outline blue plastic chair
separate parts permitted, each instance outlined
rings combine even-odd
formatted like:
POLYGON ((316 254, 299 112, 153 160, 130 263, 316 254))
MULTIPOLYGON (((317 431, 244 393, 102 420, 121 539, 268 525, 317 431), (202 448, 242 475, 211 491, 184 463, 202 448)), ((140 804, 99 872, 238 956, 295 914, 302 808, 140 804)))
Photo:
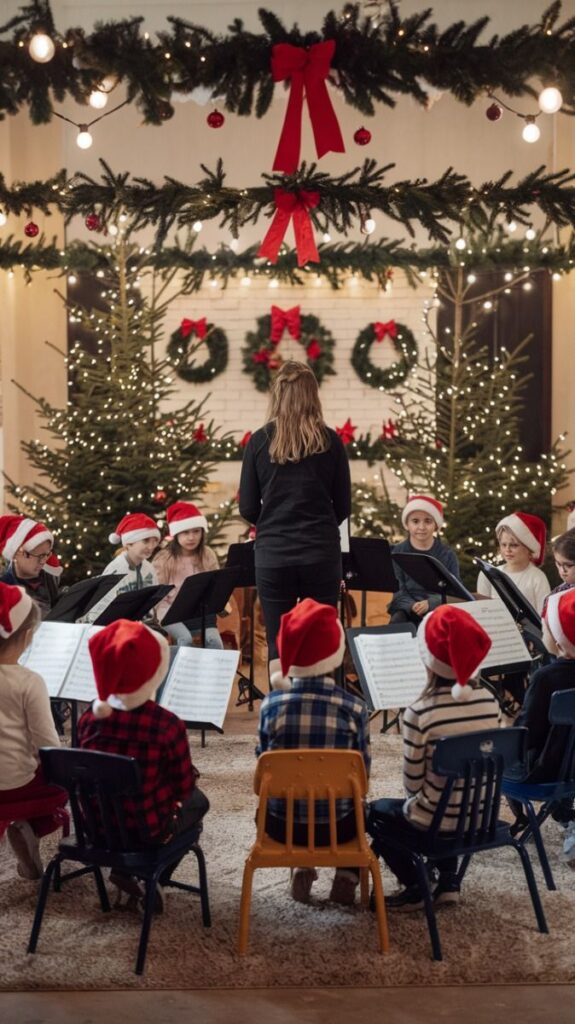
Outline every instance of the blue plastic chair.
POLYGON ((387 834, 383 823, 378 831, 377 813, 369 813, 368 828, 374 839, 374 852, 378 853, 378 840, 405 853, 416 869, 419 887, 422 892, 434 959, 442 960, 441 946, 429 883, 426 861, 433 863, 447 857, 463 857, 457 875, 458 883, 462 882, 473 854, 508 846, 513 847, 520 856, 540 932, 547 933, 548 929, 528 852, 524 846, 511 835, 509 823, 499 819, 503 775, 505 769, 525 761, 527 729, 513 729, 479 731, 441 739, 436 742, 432 763, 433 772, 447 779, 428 830, 414 828, 400 838, 387 834), (461 801, 456 826, 448 832, 441 831, 444 815, 453 790, 461 788, 461 801))
POLYGON ((555 883, 543 841, 541 827, 560 801, 575 798, 575 689, 556 692, 552 695, 549 708, 549 721, 552 726, 565 726, 569 728, 566 738, 559 774, 557 780, 542 783, 517 781, 511 778, 503 778, 503 794, 522 804, 529 823, 517 838, 523 846, 532 836, 536 847, 547 886, 551 891, 556 889, 555 883), (540 803, 539 812, 535 812, 534 803, 540 803))
POLYGON ((137 795, 141 787, 140 767, 134 758, 94 751, 60 748, 40 748, 40 757, 45 779, 68 790, 75 829, 75 837, 61 842, 57 853, 46 867, 40 888, 28 949, 29 953, 35 953, 51 881, 56 892, 60 890, 61 882, 90 873, 94 875, 102 910, 107 913, 111 909, 102 874, 103 867, 126 872, 144 881, 146 889, 143 917, 135 973, 143 973, 158 881, 163 871, 192 851, 198 861, 199 887, 171 880, 164 884, 200 895, 203 925, 207 927, 211 925, 205 859, 198 842, 202 827, 201 822, 162 844, 145 846, 146 832, 144 822, 140 824, 137 835, 127 827, 123 799, 137 795), (61 866, 66 860, 82 863, 83 868, 61 875, 61 866))

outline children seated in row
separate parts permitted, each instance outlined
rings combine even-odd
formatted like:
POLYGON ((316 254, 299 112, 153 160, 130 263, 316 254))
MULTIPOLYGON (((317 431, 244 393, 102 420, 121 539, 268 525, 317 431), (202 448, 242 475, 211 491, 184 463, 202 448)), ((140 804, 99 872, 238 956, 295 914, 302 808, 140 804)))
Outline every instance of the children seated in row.
MULTIPOLYGON (((504 517, 500 520, 495 529, 501 555, 505 564, 499 568, 514 584, 536 611, 541 615, 546 598, 550 591, 550 586, 546 576, 539 567, 545 560, 546 532, 545 522, 537 516, 518 511, 504 517)), ((484 574, 480 572, 477 583, 477 592, 483 596, 490 597, 495 596, 491 585, 484 574)))
MULTIPOLYGON (((442 504, 432 497, 424 495, 415 495, 410 497, 402 512, 402 524, 408 535, 406 540, 393 546, 392 552, 415 554, 427 553, 442 563, 455 577, 459 578, 459 569, 457 557, 452 549, 440 541, 436 535, 444 526, 444 516, 442 504)), ((399 586, 388 607, 392 623, 409 622, 418 625, 427 613, 441 604, 441 594, 430 594, 395 562, 394 569, 399 586)))
POLYGON ((58 600, 58 581, 62 571, 59 561, 53 552, 54 539, 52 533, 42 524, 22 515, 2 515, 0 519, 0 552, 7 563, 7 568, 0 577, 0 581, 8 584, 21 586, 34 599, 40 610, 43 619, 58 600))
POLYGON ((33 633, 40 621, 40 610, 23 588, 0 583, 0 838, 6 830, 8 841, 17 858, 17 870, 20 877, 32 880, 40 878, 43 872, 39 840, 69 822, 68 815, 64 808, 68 799, 66 791, 57 786, 45 784, 39 763, 38 749, 43 746, 59 747, 59 738, 54 725, 47 688, 42 677, 17 663, 21 655, 31 641, 33 633))

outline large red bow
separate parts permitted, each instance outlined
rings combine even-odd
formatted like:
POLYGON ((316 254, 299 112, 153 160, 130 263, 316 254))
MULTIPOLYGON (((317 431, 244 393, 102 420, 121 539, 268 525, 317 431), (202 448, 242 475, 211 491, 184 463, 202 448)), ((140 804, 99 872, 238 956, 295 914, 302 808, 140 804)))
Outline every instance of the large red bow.
POLYGON ((301 325, 300 306, 294 307, 286 311, 272 304, 271 311, 271 322, 270 341, 274 344, 278 344, 282 337, 285 329, 287 329, 292 338, 299 340, 301 333, 301 325))
POLYGON ((373 328, 377 342, 382 342, 387 335, 392 339, 396 339, 398 331, 396 322, 393 320, 384 323, 378 322, 373 323, 373 328))
POLYGON ((275 44, 272 49, 271 69, 274 81, 291 80, 290 94, 283 126, 272 169, 290 174, 296 171, 299 163, 301 140, 301 127, 304 93, 307 99, 318 159, 328 152, 346 152, 337 118, 328 93, 325 80, 328 76, 336 45, 334 39, 312 45, 309 50, 286 43, 275 44))
POLYGON ((207 331, 207 322, 205 317, 204 317, 196 321, 185 318, 182 321, 180 327, 180 334, 184 339, 195 333, 201 341, 205 338, 207 331))
POLYGON ((279 188, 274 190, 276 211, 269 229, 259 249, 258 256, 266 257, 273 263, 277 262, 280 247, 292 216, 298 263, 300 267, 311 261, 319 263, 319 256, 314 238, 309 210, 318 206, 320 198, 319 193, 300 190, 293 192, 287 192, 279 188))

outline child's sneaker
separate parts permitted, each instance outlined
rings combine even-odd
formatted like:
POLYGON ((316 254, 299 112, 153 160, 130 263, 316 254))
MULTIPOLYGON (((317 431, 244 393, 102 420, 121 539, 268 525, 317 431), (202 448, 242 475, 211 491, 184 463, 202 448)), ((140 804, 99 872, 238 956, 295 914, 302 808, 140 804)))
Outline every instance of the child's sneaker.
POLYGON ((291 892, 292 898, 298 902, 307 903, 309 900, 312 886, 314 881, 318 879, 317 871, 313 868, 295 868, 292 874, 291 883, 291 892))
POLYGON ((385 903, 386 909, 405 913, 418 911, 424 909, 424 902, 419 885, 412 885, 388 896, 385 896, 385 903))
POLYGON ((20 877, 30 880, 36 880, 42 877, 44 871, 39 849, 39 840, 28 821, 23 820, 14 822, 7 828, 7 838, 10 845, 17 858, 17 871, 20 877))
POLYGON ((563 847, 562 851, 559 855, 559 860, 564 863, 575 869, 575 821, 571 821, 565 830, 564 836, 563 847))
POLYGON ((352 906, 355 902, 356 892, 359 882, 359 878, 357 874, 352 871, 344 869, 338 869, 335 873, 329 897, 330 900, 344 906, 352 906))
POLYGON ((451 875, 440 875, 439 881, 433 893, 433 899, 434 907, 454 905, 459 902, 460 894, 460 884, 456 877, 451 875))

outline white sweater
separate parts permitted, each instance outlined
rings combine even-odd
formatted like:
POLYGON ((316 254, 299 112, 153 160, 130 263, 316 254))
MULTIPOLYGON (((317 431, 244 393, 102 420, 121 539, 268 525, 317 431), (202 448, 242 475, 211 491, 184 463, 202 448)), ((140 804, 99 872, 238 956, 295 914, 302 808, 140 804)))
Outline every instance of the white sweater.
MULTIPOLYGON (((549 594, 551 590, 548 580, 543 571, 531 563, 527 568, 518 572, 511 572, 506 565, 496 566, 499 570, 510 578, 517 588, 541 616, 545 599, 549 594)), ((477 583, 477 592, 487 597, 497 597, 486 576, 480 571, 477 583)))
POLYGON ((38 766, 38 748, 44 746, 59 746, 60 742, 51 713, 50 702, 45 682, 37 673, 19 665, 0 665, 0 790, 14 789, 28 784, 33 778, 38 766))

